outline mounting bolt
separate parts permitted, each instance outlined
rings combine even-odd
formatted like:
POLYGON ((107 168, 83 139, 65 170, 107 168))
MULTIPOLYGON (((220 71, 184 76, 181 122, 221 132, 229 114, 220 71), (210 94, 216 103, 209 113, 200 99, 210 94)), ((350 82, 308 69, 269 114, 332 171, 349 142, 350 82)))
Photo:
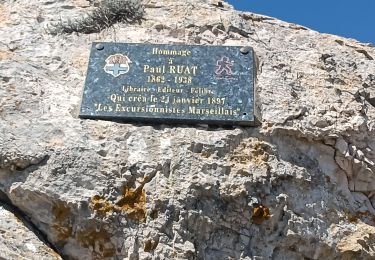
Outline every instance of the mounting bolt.
POLYGON ((103 50, 104 49, 104 45, 100 43, 99 43, 95 45, 95 48, 98 50, 103 50))
POLYGON ((246 46, 242 47, 241 46, 240 52, 245 55, 249 53, 251 49, 250 47, 246 46))

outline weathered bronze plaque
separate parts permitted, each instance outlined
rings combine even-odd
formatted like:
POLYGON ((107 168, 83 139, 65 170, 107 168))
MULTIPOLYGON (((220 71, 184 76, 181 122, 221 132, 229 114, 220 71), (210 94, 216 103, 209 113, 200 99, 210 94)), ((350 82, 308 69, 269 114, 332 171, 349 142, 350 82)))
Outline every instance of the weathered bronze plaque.
POLYGON ((254 56, 252 48, 237 46, 203 46, 181 45, 132 44, 122 43, 93 43, 88 68, 81 104, 80 117, 85 118, 130 121, 142 121, 166 123, 178 122, 183 123, 194 123, 251 125, 254 120, 254 56))

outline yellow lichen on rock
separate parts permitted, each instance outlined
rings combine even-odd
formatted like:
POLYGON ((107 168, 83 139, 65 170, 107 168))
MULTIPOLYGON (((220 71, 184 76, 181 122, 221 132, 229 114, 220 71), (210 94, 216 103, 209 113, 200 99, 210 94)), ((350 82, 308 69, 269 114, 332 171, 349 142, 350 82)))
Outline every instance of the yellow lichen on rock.
POLYGON ((269 159, 268 146, 265 142, 257 140, 258 139, 247 139, 240 143, 240 144, 234 151, 230 159, 231 163, 242 164, 252 164, 256 166, 259 166, 266 165, 269 159))
POLYGON ((265 142, 261 141, 256 141, 251 143, 251 161, 256 164, 259 165, 263 165, 267 163, 269 158, 269 153, 266 152, 266 150, 267 146, 265 142))
POLYGON ((246 164, 250 162, 251 155, 249 147, 247 142, 242 142, 235 150, 233 153, 233 154, 230 159, 231 162, 236 163, 242 164, 246 164))
POLYGON ((107 215, 108 212, 110 214, 115 211, 127 213, 128 217, 132 220, 139 222, 144 222, 146 219, 146 210, 145 206, 146 202, 146 196, 142 186, 136 189, 125 187, 122 195, 114 204, 98 195, 93 196, 90 202, 89 207, 96 212, 102 217, 107 215))
POLYGON ((146 199, 145 190, 144 192, 143 188, 135 189, 125 187, 123 197, 117 202, 116 203, 116 207, 127 213, 130 219, 141 222, 145 221, 146 217, 146 211, 145 207, 146 199))
MULTIPOLYGON (((69 216, 71 215, 71 211, 69 207, 63 203, 59 202, 54 204, 52 208, 52 212, 55 218, 55 222, 53 226, 52 226, 56 232, 60 243, 64 244, 67 239, 74 236, 75 238, 82 247, 89 248, 89 247, 96 248, 97 255, 93 255, 93 259, 101 259, 105 257, 111 257, 115 255, 115 251, 114 247, 110 241, 110 236, 107 230, 103 228, 85 228, 73 233, 73 228, 69 222, 69 216)), ((113 205, 111 208, 108 202, 107 202, 99 196, 94 196, 89 206, 104 215, 108 208, 113 211, 113 205)))
POLYGON ((98 195, 93 196, 91 199, 89 206, 92 210, 96 211, 99 215, 104 216, 108 213, 112 213, 114 209, 113 205, 109 202, 100 196, 98 195))
POLYGON ((258 206, 253 208, 252 211, 252 215, 251 217, 252 223, 260 225, 261 224, 266 220, 270 219, 271 216, 269 208, 265 206, 261 205, 258 206))

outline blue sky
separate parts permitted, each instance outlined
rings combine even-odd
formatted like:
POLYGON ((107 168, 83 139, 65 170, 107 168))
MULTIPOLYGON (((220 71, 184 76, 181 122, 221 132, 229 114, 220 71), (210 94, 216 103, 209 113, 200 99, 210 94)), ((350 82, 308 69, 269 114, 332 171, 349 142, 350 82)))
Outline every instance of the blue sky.
POLYGON ((358 40, 365 43, 371 42, 375 46, 375 0, 226 0, 238 10, 243 10, 274 17, 285 21, 300 24, 320 32, 334 34, 358 40))

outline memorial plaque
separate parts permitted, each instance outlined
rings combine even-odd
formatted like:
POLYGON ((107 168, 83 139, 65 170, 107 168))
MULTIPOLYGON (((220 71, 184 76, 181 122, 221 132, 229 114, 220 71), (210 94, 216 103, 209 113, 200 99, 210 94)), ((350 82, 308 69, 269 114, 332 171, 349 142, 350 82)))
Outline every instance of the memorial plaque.
POLYGON ((254 55, 251 47, 231 46, 168 45, 112 43, 93 43, 90 56, 86 80, 82 97, 80 117, 85 118, 114 120, 119 121, 143 121, 165 123, 197 123, 226 125, 230 124, 245 125, 251 125, 254 120, 254 55))

